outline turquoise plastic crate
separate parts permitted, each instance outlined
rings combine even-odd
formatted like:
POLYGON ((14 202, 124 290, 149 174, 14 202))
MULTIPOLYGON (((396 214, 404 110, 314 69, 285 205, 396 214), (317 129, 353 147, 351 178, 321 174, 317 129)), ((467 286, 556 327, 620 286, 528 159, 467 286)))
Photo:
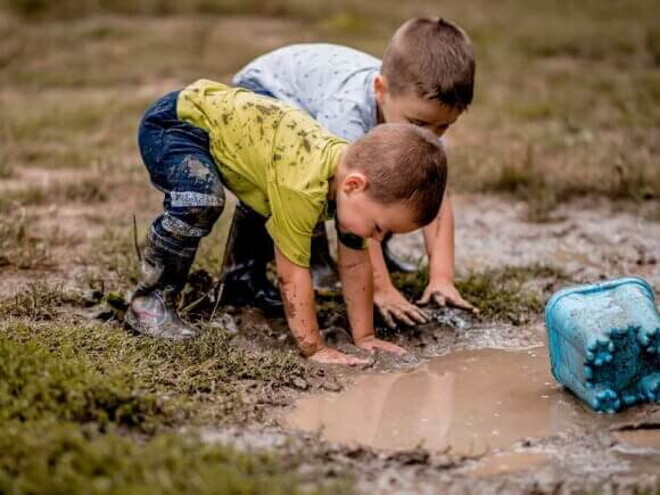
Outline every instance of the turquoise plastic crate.
POLYGON ((557 381, 571 390, 596 411, 613 413, 626 406, 646 401, 657 402, 660 398, 660 316, 657 311, 651 286, 643 279, 630 277, 599 283, 568 288, 554 294, 546 305, 545 315, 552 372, 557 381))

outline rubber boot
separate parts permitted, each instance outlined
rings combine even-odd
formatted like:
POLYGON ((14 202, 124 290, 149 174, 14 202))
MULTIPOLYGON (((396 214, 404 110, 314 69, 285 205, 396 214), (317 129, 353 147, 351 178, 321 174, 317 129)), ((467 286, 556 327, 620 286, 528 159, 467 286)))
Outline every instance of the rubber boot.
POLYGON ((185 284, 194 255, 185 257, 174 255, 154 247, 152 243, 148 238, 147 244, 140 267, 140 275, 138 285, 132 297, 124 320, 126 324, 138 333, 160 338, 172 340, 185 340, 195 336, 196 332, 182 321, 177 313, 176 308, 178 297, 185 284))
POLYGON ((336 263, 331 256, 329 248, 329 244, 324 223, 318 223, 314 230, 311 245, 311 254, 310 267, 312 275, 314 288, 317 294, 324 297, 339 295, 341 287, 336 263))
POLYGON ((386 266, 389 272, 410 273, 416 272, 418 268, 416 264, 410 262, 397 257, 394 254, 391 250, 389 243, 392 237, 391 232, 384 237, 381 243, 382 251, 386 266))
POLYGON ((222 299, 222 303, 237 306, 254 306, 269 314, 283 314, 283 305, 279 290, 269 281, 266 275, 267 263, 273 259, 273 243, 265 228, 265 218, 243 205, 239 203, 236 208, 233 224, 227 244, 226 262, 223 270, 224 276, 224 285, 222 299))

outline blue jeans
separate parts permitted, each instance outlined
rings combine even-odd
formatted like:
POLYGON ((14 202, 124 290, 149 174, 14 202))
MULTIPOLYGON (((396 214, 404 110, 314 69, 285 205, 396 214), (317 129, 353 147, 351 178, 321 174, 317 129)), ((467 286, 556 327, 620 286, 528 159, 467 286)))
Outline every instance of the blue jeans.
POLYGON ((140 152, 154 186, 164 193, 164 213, 153 221, 148 237, 151 247, 163 252, 166 257, 175 256, 191 260, 194 256, 201 238, 209 234, 224 208, 225 198, 222 180, 215 162, 209 150, 209 138, 206 131, 179 120, 176 112, 178 91, 170 93, 156 101, 145 114, 140 124, 138 138, 140 152))

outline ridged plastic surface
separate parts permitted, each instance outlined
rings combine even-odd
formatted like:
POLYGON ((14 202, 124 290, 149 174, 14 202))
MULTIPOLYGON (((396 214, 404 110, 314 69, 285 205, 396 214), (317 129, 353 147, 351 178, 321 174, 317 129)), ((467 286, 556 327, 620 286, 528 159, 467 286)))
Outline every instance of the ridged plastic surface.
POLYGON ((653 290, 647 282, 640 278, 624 278, 601 283, 573 287, 557 292, 546 305, 545 315, 552 372, 557 381, 571 390, 596 411, 613 413, 624 407, 641 402, 660 402, 660 316, 655 306, 653 290))

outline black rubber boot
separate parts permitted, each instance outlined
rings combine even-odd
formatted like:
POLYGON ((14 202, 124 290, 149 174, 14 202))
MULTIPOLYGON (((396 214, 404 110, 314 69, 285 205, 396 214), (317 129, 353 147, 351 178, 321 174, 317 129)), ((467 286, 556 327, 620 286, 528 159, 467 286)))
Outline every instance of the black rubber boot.
POLYGON ((222 298, 222 303, 236 306, 254 306, 269 314, 283 314, 283 305, 279 290, 269 281, 266 275, 267 263, 272 260, 274 251, 273 243, 265 228, 265 218, 243 205, 239 203, 236 208, 233 224, 227 244, 227 250, 225 266, 223 271, 224 283, 222 298))
POLYGON ((329 244, 324 223, 318 223, 315 228, 312 239, 311 246, 311 256, 310 267, 312 275, 314 288, 317 294, 324 297, 334 296, 340 294, 341 287, 336 263, 331 256, 329 248, 329 244))
POLYGON ((124 320, 127 325, 137 332, 145 335, 172 340, 184 340, 195 336, 196 332, 182 321, 177 313, 176 308, 178 297, 187 279, 188 272, 194 257, 194 249, 191 255, 183 257, 155 248, 152 241, 148 239, 147 244, 140 267, 140 277, 137 288, 132 297, 124 320))
POLYGON ((381 243, 381 246, 386 266, 389 272, 410 273, 417 271, 418 267, 413 263, 396 257, 389 247, 389 243, 392 237, 391 233, 385 236, 381 243))

